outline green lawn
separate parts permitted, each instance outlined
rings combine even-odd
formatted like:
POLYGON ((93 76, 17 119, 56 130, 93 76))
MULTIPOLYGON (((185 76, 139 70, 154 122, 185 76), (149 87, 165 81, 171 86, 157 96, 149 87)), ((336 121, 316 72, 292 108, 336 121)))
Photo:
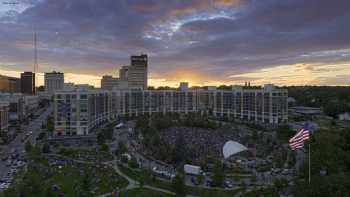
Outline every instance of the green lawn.
POLYGON ((129 191, 121 193, 121 197, 173 197, 173 195, 168 194, 151 190, 149 189, 143 188, 139 188, 137 189, 129 190, 129 191))
POLYGON ((80 194, 80 195, 85 191, 91 191, 89 196, 94 196, 110 192, 117 188, 122 188, 126 187, 128 183, 127 180, 118 175, 112 168, 105 166, 95 166, 88 164, 79 164, 79 167, 68 165, 61 168, 45 165, 43 161, 42 163, 35 163, 29 166, 27 172, 20 177, 18 183, 8 190, 7 193, 15 197, 20 196, 20 193, 25 193, 26 197, 56 196, 60 193, 64 193, 68 197, 74 197, 80 194), (51 188, 55 185, 60 188, 59 192, 52 192, 51 188))
MULTIPOLYGON (((202 188, 186 186, 186 190, 188 194, 190 194, 203 197, 217 196, 224 197, 230 197, 237 193, 237 192, 241 191, 241 189, 229 191, 217 189, 202 189, 202 188)), ((147 180, 146 179, 145 184, 164 189, 171 191, 174 191, 171 182, 159 180, 157 179, 151 179, 151 178, 147 180)), ((119 169, 128 176, 133 179, 138 180, 139 180, 143 173, 147 173, 143 170, 134 170, 130 168, 119 165, 119 169)))
POLYGON ((64 156, 69 157, 73 159, 88 161, 94 161, 92 162, 99 161, 103 162, 113 160, 113 155, 107 152, 97 151, 81 149, 62 148, 58 153, 64 156))

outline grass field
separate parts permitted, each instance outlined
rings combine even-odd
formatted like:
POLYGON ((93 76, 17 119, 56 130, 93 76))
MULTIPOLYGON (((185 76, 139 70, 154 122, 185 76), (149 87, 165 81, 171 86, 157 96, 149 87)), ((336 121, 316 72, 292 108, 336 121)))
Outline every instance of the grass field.
POLYGON ((173 195, 167 194, 160 192, 155 191, 144 188, 139 188, 137 189, 129 190, 129 191, 121 193, 121 197, 173 197, 173 195))
MULTIPOLYGON (((224 197, 230 197, 239 192, 239 191, 243 191, 243 189, 233 190, 230 191, 218 189, 209 189, 194 187, 186 186, 186 193, 198 196, 205 197, 217 196, 224 197)), ((159 188, 165 189, 174 192, 171 182, 155 179, 149 178, 145 180, 145 184, 159 188)), ((143 170, 138 170, 130 169, 130 168, 119 165, 119 169, 128 176, 133 179, 137 180, 141 177, 146 175, 143 174, 148 173, 143 170)))
POLYGON ((6 193, 13 197, 20 196, 24 193, 26 197, 57 196, 62 193, 67 197, 73 197, 82 195, 87 196, 94 196, 110 192, 117 188, 122 188, 127 186, 128 182, 127 180, 117 174, 112 168, 105 166, 97 166, 89 164, 68 164, 61 166, 50 166, 44 161, 39 163, 33 163, 28 166, 28 171, 18 178, 17 184, 13 185, 6 193))

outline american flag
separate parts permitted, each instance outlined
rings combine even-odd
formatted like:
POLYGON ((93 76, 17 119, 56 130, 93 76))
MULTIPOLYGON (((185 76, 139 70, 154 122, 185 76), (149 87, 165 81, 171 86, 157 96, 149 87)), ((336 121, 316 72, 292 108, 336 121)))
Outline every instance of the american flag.
POLYGON ((292 150, 294 150, 298 149, 303 148, 304 144, 304 141, 308 140, 310 137, 310 132, 309 125, 306 123, 301 130, 296 133, 289 141, 289 144, 292 150))

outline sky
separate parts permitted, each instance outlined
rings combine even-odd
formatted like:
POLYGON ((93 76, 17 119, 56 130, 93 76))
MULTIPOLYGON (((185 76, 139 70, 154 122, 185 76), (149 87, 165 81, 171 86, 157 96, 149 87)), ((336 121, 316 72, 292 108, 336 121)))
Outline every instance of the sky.
POLYGON ((350 0, 192 0, 0 0, 0 74, 18 76, 21 71, 31 71, 33 67, 33 33, 37 32, 38 38, 39 86, 43 83, 43 72, 56 71, 65 72, 66 82, 83 83, 100 86, 100 77, 107 74, 117 76, 119 67, 130 64, 129 56, 144 53, 149 55, 149 86, 178 86, 179 81, 188 81, 192 85, 227 85, 242 84, 249 80, 253 86, 271 83, 282 85, 350 85, 350 0))

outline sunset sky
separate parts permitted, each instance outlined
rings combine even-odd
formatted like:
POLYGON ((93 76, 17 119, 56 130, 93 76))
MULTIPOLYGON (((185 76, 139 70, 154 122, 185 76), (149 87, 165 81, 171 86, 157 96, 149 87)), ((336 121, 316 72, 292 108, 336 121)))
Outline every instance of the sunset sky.
POLYGON ((177 86, 179 81, 188 81, 192 85, 243 84, 245 80, 257 85, 268 83, 274 83, 278 85, 350 85, 350 0, 181 0, 4 0, 0 0, 0 74, 14 76, 18 76, 21 71, 31 71, 33 67, 33 33, 36 28, 38 36, 39 77, 38 84, 42 84, 42 72, 59 71, 66 73, 66 82, 85 83, 99 86, 99 79, 106 74, 117 76, 117 71, 121 66, 129 64, 129 56, 144 53, 149 54, 149 86, 177 86))

